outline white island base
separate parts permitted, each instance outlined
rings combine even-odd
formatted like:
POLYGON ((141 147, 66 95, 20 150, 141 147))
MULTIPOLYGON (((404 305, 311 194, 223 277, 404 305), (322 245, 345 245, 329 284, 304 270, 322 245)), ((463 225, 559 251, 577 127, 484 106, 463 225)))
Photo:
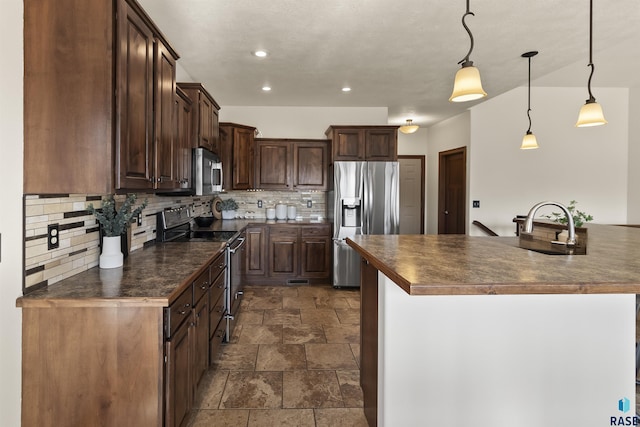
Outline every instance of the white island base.
POLYGON ((601 427, 615 425, 632 425, 635 412, 635 294, 468 295, 424 296, 409 295, 382 273, 378 271, 378 425, 388 427, 419 426, 432 427, 549 427, 560 426, 601 427), (629 404, 628 411, 618 409, 621 400, 629 404))

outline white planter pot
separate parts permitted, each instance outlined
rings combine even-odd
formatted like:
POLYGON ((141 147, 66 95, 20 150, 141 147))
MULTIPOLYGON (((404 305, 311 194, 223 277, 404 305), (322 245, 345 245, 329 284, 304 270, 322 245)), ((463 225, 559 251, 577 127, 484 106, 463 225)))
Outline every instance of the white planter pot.
POLYGON ((99 258, 99 267, 104 269, 121 267, 123 264, 123 255, 121 251, 121 236, 116 236, 108 237, 104 236, 102 243, 102 252, 99 258))
POLYGON ((222 213, 222 219, 235 219, 236 215, 236 211, 234 210, 224 210, 220 213, 222 213))

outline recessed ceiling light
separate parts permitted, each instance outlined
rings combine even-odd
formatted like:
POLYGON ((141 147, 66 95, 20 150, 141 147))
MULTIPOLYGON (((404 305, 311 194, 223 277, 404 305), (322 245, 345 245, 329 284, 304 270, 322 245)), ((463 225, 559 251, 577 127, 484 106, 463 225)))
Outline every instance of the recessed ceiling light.
POLYGON ((271 87, 269 86, 264 86, 263 85, 262 90, 266 92, 271 91, 271 87))
POLYGON ((343 87, 342 90, 344 92, 350 92, 351 90, 351 88, 349 87, 343 87))
POLYGON ((262 58, 266 57, 268 54, 268 52, 264 50, 257 50, 253 52, 253 55, 257 57, 262 58))

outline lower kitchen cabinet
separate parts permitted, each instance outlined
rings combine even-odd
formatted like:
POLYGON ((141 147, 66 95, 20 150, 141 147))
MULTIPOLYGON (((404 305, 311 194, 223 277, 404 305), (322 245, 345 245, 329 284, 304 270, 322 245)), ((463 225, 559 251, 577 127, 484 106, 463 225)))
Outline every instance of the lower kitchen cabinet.
POLYGON ((300 283, 326 283, 330 280, 332 268, 331 257, 331 224, 296 224, 289 223, 271 225, 251 226, 247 227, 247 237, 246 266, 244 273, 244 283, 257 285, 264 284, 281 284, 289 282, 300 283))
POLYGON ((165 426, 182 426, 191 408, 192 396, 193 396, 192 381, 188 374, 192 355, 190 337, 193 333, 193 321, 187 320, 176 330, 174 335, 171 340, 166 342, 166 374, 165 393, 166 413, 165 426))

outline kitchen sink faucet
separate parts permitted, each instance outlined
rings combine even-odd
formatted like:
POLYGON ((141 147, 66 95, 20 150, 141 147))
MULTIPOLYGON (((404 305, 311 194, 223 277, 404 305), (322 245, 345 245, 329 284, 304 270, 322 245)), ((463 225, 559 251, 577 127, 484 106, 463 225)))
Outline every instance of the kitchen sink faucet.
POLYGON ((534 217, 538 209, 544 206, 555 206, 561 209, 564 213, 567 219, 568 229, 568 237, 566 241, 567 246, 575 246, 576 242, 575 235, 575 227, 573 218, 567 207, 559 203, 555 202, 550 202, 546 201, 535 204, 530 210, 524 223, 522 233, 531 234, 533 230, 533 223, 534 217))

